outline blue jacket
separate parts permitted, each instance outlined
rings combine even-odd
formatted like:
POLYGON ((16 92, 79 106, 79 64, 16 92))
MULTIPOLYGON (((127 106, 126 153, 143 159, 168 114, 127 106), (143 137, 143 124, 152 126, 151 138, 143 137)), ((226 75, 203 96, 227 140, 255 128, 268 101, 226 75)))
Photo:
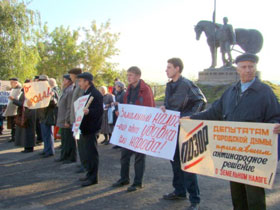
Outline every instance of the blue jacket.
POLYGON ((218 120, 227 121, 252 122, 275 123, 280 122, 280 107, 277 99, 275 95, 269 86, 263 83, 257 78, 254 83, 240 96, 240 82, 232 86, 226 90, 220 99, 214 102, 210 109, 200 113, 191 116, 192 119, 218 120))

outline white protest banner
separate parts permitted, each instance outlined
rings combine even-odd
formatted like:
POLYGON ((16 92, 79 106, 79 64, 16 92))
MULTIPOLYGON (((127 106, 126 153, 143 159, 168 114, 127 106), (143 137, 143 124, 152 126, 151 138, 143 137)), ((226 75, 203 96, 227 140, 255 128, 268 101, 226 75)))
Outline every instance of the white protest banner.
MULTIPOLYGON (((9 99, 7 107, 5 110, 5 112, 3 114, 4 117, 12 116, 16 116, 17 114, 17 112, 18 106, 14 105, 12 101, 9 99)), ((19 88, 15 89, 12 89, 10 93, 10 96, 14 97, 17 101, 22 93, 21 89, 19 88)))
POLYGON ((87 102, 90 95, 86 95, 81 97, 80 97, 74 102, 75 118, 75 122, 72 127, 73 135, 76 139, 79 139, 80 132, 79 127, 80 129, 80 125, 84 116, 84 114, 83 110, 85 107, 87 102))
POLYGON ((164 114, 160 109, 151 107, 131 105, 119 104, 119 114, 111 139, 110 143, 141 153, 153 156, 167 159, 172 160, 174 155, 177 142, 178 130, 180 114, 181 113, 173 111, 167 110, 164 114))
POLYGON ((9 98, 8 100, 10 93, 9 89, 10 87, 10 81, 6 81, 0 80, 0 105, 7 105, 9 101, 9 98))
POLYGON ((23 86, 25 95, 25 99, 24 106, 29 108, 30 109, 36 109, 48 107, 52 96, 51 93, 51 88, 48 82, 49 81, 41 81, 37 82, 25 83, 23 86))
POLYGON ((180 137, 180 146, 181 168, 186 171, 194 173, 218 178, 246 184, 271 189, 275 178, 278 159, 277 155, 278 136, 273 133, 274 124, 260 123, 229 122, 221 121, 182 120, 181 120, 180 137))

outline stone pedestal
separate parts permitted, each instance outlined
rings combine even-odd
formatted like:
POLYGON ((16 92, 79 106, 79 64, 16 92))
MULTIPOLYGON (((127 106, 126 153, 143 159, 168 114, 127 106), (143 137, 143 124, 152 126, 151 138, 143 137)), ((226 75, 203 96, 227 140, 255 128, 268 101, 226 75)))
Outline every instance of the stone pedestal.
MULTIPOLYGON (((200 84, 211 85, 222 85, 231 84, 239 81, 240 78, 236 70, 236 67, 232 66, 228 67, 214 68, 205 69, 204 71, 200 72, 199 73, 198 83, 200 84)), ((260 79, 260 72, 257 72, 257 75, 260 79)))
POLYGON ((200 72, 199 73, 198 83, 200 84, 211 85, 217 85, 230 84, 239 81, 240 78, 236 70, 236 67, 231 66, 231 67, 212 68, 206 69, 204 71, 200 72))

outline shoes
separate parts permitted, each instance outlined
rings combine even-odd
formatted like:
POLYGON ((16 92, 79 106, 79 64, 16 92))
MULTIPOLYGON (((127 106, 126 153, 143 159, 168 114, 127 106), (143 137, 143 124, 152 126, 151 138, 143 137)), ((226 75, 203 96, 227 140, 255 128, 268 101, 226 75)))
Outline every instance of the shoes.
POLYGON ((171 193, 170 193, 166 195, 163 196, 163 199, 166 200, 183 200, 187 199, 187 197, 182 195, 177 195, 173 192, 171 193))
POLYGON ((129 181, 122 181, 120 180, 118 181, 111 186, 113 187, 121 187, 129 184, 129 181))
POLYGON ((188 207, 188 209, 186 210, 199 210, 199 204, 193 203, 188 207))
POLYGON ((109 140, 108 139, 105 143, 104 141, 104 145, 108 145, 109 144, 109 140))
POLYGON ((112 149, 118 149, 122 147, 119 146, 113 146, 112 149))
POLYGON ((40 154, 39 152, 39 155, 44 156, 45 154, 45 152, 41 152, 40 154))
POLYGON ((43 158, 47 158, 55 155, 53 154, 45 154, 41 157, 43 158))
POLYGON ((63 164, 70 164, 75 162, 77 161, 65 160, 64 159, 63 164))
POLYGON ((135 184, 131 185, 131 186, 127 188, 127 192, 133 192, 139 190, 143 188, 142 185, 133 185, 135 184))
POLYGON ((88 179, 88 177, 87 176, 79 178, 79 181, 87 181, 88 179))
POLYGON ((60 158, 56 159, 55 158, 54 162, 61 162, 65 160, 61 158, 60 158))
POLYGON ((25 150, 21 151, 21 153, 29 153, 34 151, 32 150, 25 150))
POLYGON ((92 185, 94 185, 98 183, 97 181, 85 180, 87 181, 84 181, 81 185, 82 187, 86 187, 92 185))
POLYGON ((83 173, 87 171, 83 168, 81 167, 75 172, 78 173, 83 173))

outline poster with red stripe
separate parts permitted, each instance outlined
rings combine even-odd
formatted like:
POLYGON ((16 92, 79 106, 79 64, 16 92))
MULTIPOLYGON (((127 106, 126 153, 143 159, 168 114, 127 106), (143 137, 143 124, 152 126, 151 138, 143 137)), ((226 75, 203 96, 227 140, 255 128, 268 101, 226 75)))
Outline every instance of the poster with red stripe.
POLYGON ((122 104, 118 105, 119 114, 111 139, 110 143, 111 143, 130 150, 141 153, 156 157, 164 158, 169 160, 173 160, 174 155, 177 143, 180 114, 179 112, 167 110, 164 112, 158 108, 134 105, 122 104))
POLYGON ((221 121, 212 121, 190 120, 183 119, 179 121, 181 122, 179 142, 181 165, 182 170, 189 172, 227 180, 265 188, 271 189, 275 178, 278 160, 278 155, 277 151, 278 145, 278 136, 273 133, 274 124, 262 123, 229 122, 221 121))

